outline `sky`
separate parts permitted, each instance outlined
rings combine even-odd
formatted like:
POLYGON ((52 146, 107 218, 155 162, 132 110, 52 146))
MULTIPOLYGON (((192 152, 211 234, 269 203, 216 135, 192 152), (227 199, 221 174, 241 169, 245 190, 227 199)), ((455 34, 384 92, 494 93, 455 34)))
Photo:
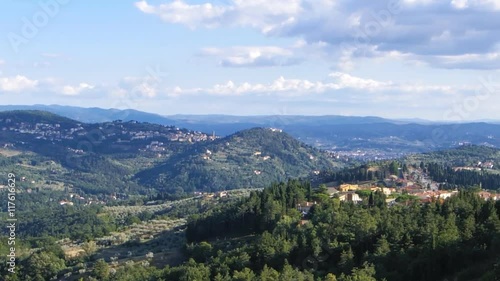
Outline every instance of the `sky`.
POLYGON ((60 0, 4 0, 0 13, 0 103, 6 105, 56 104, 91 107, 134 109, 161 114, 308 115, 379 116, 389 118, 415 118, 450 121, 483 120, 500 120, 500 0, 370 0, 358 1, 336 0, 173 0, 116 0, 94 1, 60 0))

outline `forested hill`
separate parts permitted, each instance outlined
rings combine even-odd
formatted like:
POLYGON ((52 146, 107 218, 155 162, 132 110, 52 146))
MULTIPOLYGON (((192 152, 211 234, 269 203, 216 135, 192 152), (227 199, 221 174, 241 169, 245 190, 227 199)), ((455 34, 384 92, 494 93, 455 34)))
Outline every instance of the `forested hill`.
POLYGON ((223 137, 239 131, 255 127, 278 127, 293 136, 309 144, 327 149, 334 149, 354 152, 358 150, 367 152, 366 159, 373 159, 381 153, 389 157, 399 156, 403 153, 411 153, 432 151, 454 147, 460 143, 468 143, 500 147, 500 126, 499 122, 489 123, 480 122, 470 123, 458 123, 454 124, 438 123, 422 120, 392 120, 375 117, 325 116, 294 116, 290 115, 256 116, 198 115, 180 115, 162 116, 134 110, 126 110, 72 107, 52 105, 53 106, 36 105, 32 106, 0 106, 0 110, 25 109, 39 109, 48 111, 83 122, 107 122, 119 119, 126 121, 134 120, 167 125, 174 125, 200 131, 209 132, 215 131, 223 137))
POLYGON ((411 155, 405 158, 406 161, 411 162, 431 162, 443 164, 450 166, 477 166, 481 161, 481 164, 491 162, 494 167, 500 165, 500 149, 486 146, 470 145, 464 145, 454 149, 450 149, 439 151, 411 155))
POLYGON ((19 186, 28 189, 46 188, 52 189, 75 188, 85 193, 98 194, 124 193, 129 194, 154 194, 158 192, 181 195, 188 191, 232 189, 239 187, 263 187, 272 182, 311 175, 325 169, 331 169, 339 165, 326 153, 306 145, 278 130, 258 128, 246 130, 221 139, 210 134, 168 126, 132 121, 124 122, 119 120, 111 122, 90 124, 82 123, 43 111, 12 111, 0 113, 0 160, 3 164, 1 169, 5 172, 17 171, 19 177, 26 178, 19 186))
POLYGON ((118 121, 90 124, 76 121, 47 112, 34 110, 30 111, 18 111, 0 112, 0 156, 1 170, 5 173, 14 172, 23 180, 18 186, 27 190, 47 189, 52 190, 73 189, 89 194, 103 194, 120 193, 133 194, 155 192, 154 189, 149 190, 132 180, 134 174, 153 165, 157 162, 179 153, 196 143, 211 141, 211 136, 203 133, 167 126, 132 121, 126 122, 118 121))
POLYGON ((307 177, 322 170, 329 170, 341 166, 327 153, 301 143, 289 135, 279 130, 267 128, 256 128, 242 131, 210 143, 201 143, 186 152, 167 159, 163 164, 137 174, 137 178, 144 184, 155 186, 168 186, 175 189, 193 190, 199 188, 212 191, 237 188, 252 187, 263 187, 272 182, 277 182, 292 178, 307 177))
POLYGON ((0 123, 9 124, 13 124, 25 122, 26 123, 46 123, 61 124, 69 126, 78 124, 80 122, 64 117, 46 111, 34 110, 15 110, 9 111, 0 112, 0 123))
POLYGON ((381 192, 374 192, 372 204, 366 202, 357 205, 344 203, 335 198, 331 200, 324 189, 311 190, 310 185, 296 181, 276 184, 260 192, 255 192, 242 201, 212 212, 192 217, 187 230, 187 239, 194 242, 208 241, 214 245, 204 242, 192 247, 195 260, 207 266, 205 277, 220 275, 218 280, 293 280, 289 279, 264 279, 269 276, 281 276, 292 267, 302 270, 293 274, 303 280, 373 281, 378 280, 396 281, 469 280, 498 280, 500 276, 500 202, 486 201, 472 192, 463 192, 441 203, 401 205, 389 207, 385 203, 385 195, 381 192), (297 209, 300 203, 304 206, 305 201, 312 201, 316 203, 304 218, 297 209), (256 279, 229 279, 243 273, 256 279), (220 244, 217 238, 224 239, 220 244))

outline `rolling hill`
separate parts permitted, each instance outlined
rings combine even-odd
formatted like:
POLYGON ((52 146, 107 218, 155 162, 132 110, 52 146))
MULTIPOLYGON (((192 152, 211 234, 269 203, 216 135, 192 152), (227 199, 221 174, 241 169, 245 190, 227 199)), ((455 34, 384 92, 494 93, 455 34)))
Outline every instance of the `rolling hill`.
POLYGON ((148 185, 157 185, 175 189, 194 190, 198 188, 208 191, 213 191, 238 188, 253 187, 263 187, 272 182, 283 181, 290 178, 307 177, 317 171, 336 168, 341 166, 326 153, 298 141, 289 135, 281 131, 267 128, 255 128, 242 131, 210 143, 202 143, 183 153, 170 158, 164 163, 151 169, 141 172, 136 175, 141 183, 148 185))
POLYGON ((210 132, 216 131, 217 135, 227 136, 239 131, 257 127, 273 127, 282 129, 299 140, 316 147, 328 150, 344 151, 353 156, 358 149, 367 154, 366 159, 399 157, 404 154, 424 152, 446 149, 455 147, 462 143, 467 143, 490 146, 500 148, 500 123, 493 121, 487 122, 467 122, 457 123, 435 122, 420 119, 394 120, 376 117, 361 117, 332 115, 324 116, 301 116, 289 115, 255 116, 201 115, 171 115, 167 112, 162 115, 130 110, 73 107, 54 105, 42 105, 20 106, 0 106, 0 110, 25 109, 39 109, 48 111, 85 123, 108 122, 119 119, 125 121, 133 120, 164 125, 172 125, 197 131, 210 132))
POLYGON ((80 122, 43 111, 10 111, 0 113, 0 145, 3 149, 0 154, 0 159, 4 164, 1 170, 14 171, 27 178, 21 185, 26 188, 51 188, 46 182, 52 182, 59 188, 77 188, 87 193, 98 194, 107 193, 148 194, 160 192, 182 194, 187 191, 202 190, 218 190, 245 187, 262 187, 271 182, 311 175, 312 172, 340 166, 327 153, 304 144, 285 133, 261 128, 249 129, 218 140, 210 135, 177 127, 131 121, 125 122, 119 121, 89 124, 80 122))
POLYGON ((477 166, 480 162, 479 168, 484 168, 490 170, 498 170, 500 163, 500 149, 491 147, 472 145, 466 145, 453 149, 410 155, 404 158, 406 162, 415 163, 423 162, 426 163, 439 163, 447 166, 464 167, 472 167, 477 166), (493 168, 486 168, 486 163, 493 168))
POLYGON ((130 121, 134 120, 142 122, 153 123, 164 125, 171 125, 176 124, 174 120, 156 114, 148 113, 130 109, 125 110, 115 109, 105 109, 94 107, 86 108, 73 106, 51 105, 31 105, 27 106, 23 105, 0 105, 0 111, 27 110, 34 110, 50 112, 62 116, 84 123, 98 123, 109 122, 117 120, 130 121))

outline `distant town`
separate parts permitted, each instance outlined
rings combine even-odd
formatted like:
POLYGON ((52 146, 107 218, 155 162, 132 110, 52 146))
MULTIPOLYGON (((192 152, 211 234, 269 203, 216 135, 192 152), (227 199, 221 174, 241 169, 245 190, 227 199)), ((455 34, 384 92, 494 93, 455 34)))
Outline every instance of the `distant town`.
MULTIPOLYGON (((10 119, 0 119, 0 129, 3 131, 32 135, 35 139, 42 140, 52 141, 77 140, 88 135, 94 135, 93 138, 98 138, 100 142, 111 138, 118 143, 129 143, 136 140, 161 139, 173 142, 195 142, 210 141, 219 138, 215 133, 210 135, 197 131, 184 130, 173 126, 167 126, 155 125, 155 127, 160 127, 162 130, 131 130, 129 125, 126 129, 123 121, 117 121, 105 123, 96 128, 89 128, 88 124, 77 123, 72 127, 64 127, 58 123, 39 123, 17 122, 10 119)), ((163 151, 162 146, 164 146, 164 142, 152 140, 150 144, 146 145, 142 150, 147 151, 163 151)), ((4 148, 15 147, 15 143, 3 143, 4 148)), ((138 122, 130 121, 129 124, 138 124, 138 122)), ((75 150, 76 154, 84 151, 75 150)))

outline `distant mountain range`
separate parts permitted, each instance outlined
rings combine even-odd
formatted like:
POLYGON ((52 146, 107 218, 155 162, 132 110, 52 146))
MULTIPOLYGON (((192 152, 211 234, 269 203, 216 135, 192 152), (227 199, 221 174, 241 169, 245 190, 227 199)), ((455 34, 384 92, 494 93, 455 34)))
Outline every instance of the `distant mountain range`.
POLYGON ((91 108, 76 107, 72 106, 50 105, 32 105, 28 106, 20 105, 0 105, 0 111, 23 110, 38 110, 50 112, 62 116, 81 122, 90 123, 98 123, 118 120, 129 121, 133 120, 141 122, 146 122, 164 125, 174 125, 174 120, 155 114, 148 113, 135 110, 104 109, 95 107, 91 108))
POLYGON ((25 109, 35 109, 49 111, 82 122, 107 122, 115 120, 147 122, 165 125, 170 125, 211 134, 213 132, 221 136, 226 136, 242 130, 258 127, 273 127, 282 129, 292 136, 312 146, 330 150, 354 152, 360 150, 362 155, 369 157, 395 157, 408 153, 423 152, 454 147, 468 143, 496 147, 500 147, 500 126, 499 122, 442 123, 429 121, 421 119, 399 120, 393 120, 376 117, 320 116, 299 116, 289 115, 255 116, 203 115, 167 115, 163 116, 134 110, 125 110, 75 107, 54 105, 35 105, 33 106, 0 106, 0 110, 25 109))

